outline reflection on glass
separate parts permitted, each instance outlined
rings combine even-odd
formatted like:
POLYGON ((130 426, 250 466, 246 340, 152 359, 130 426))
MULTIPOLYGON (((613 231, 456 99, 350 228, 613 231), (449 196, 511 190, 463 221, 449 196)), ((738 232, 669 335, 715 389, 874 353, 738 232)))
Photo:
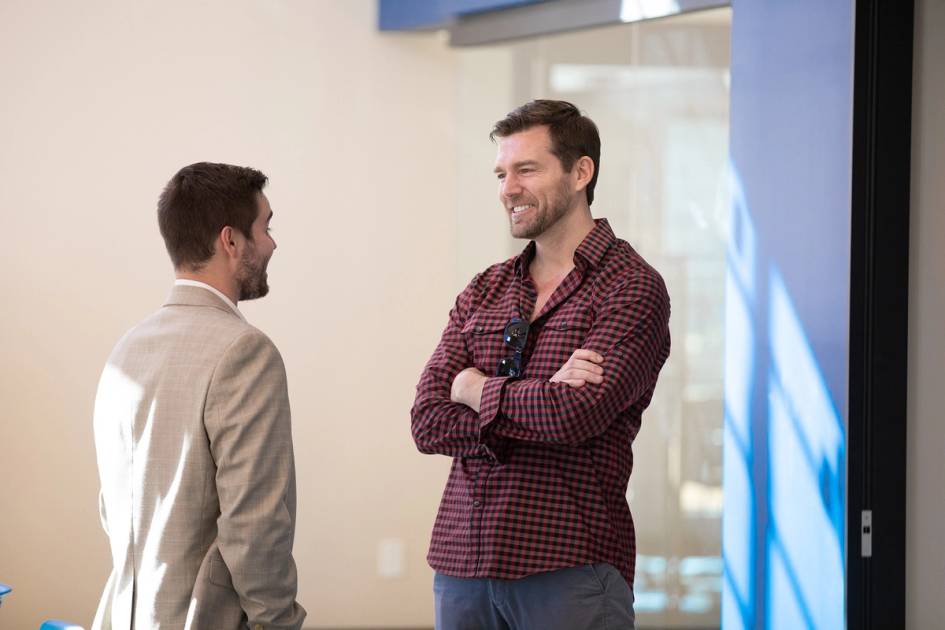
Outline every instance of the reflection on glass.
MULTIPOLYGON (((728 134, 730 9, 717 10, 460 51, 460 138, 458 207, 460 270, 463 278, 500 258, 484 250, 506 231, 490 177, 494 148, 483 141, 495 119, 533 97, 572 100, 598 124, 602 138, 601 172, 592 209, 595 216, 608 218, 617 235, 629 241, 665 278, 672 300, 673 352, 664 369, 634 448, 635 464, 628 494, 636 525, 638 554, 635 590, 638 627, 719 627, 724 569, 721 556, 722 514, 723 375, 727 237, 729 206, 726 163, 728 134)), ((509 238, 501 243, 504 257, 517 253, 523 245, 509 238)))
POLYGON ((724 479, 725 487, 723 626, 727 630, 758 628, 809 628, 829 630, 844 628, 844 584, 845 428, 783 277, 776 266, 759 255, 752 218, 733 166, 732 173, 733 210, 728 262, 726 327, 728 341, 725 362, 725 435, 724 479), (762 408, 756 414, 764 420, 752 423, 752 404, 762 408), (761 437, 751 435, 760 429, 761 437))
POLYGON ((789 628, 791 619, 803 620, 802 627, 831 629, 844 627, 844 463, 845 433, 840 415, 831 397, 820 369, 780 274, 773 269, 769 281, 769 337, 771 344, 771 367, 769 373, 769 510, 768 559, 772 566, 767 628, 789 628))

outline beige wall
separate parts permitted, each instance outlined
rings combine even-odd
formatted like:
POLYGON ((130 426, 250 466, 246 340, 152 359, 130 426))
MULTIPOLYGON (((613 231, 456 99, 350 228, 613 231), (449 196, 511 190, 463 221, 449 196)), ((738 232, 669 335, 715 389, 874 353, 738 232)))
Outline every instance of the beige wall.
POLYGON ((155 200, 165 181, 182 165, 202 159, 252 165, 270 174, 277 251, 270 266, 271 296, 243 310, 281 348, 289 373, 300 491, 296 553, 300 571, 300 599, 308 609, 310 627, 432 625, 430 579, 424 552, 449 462, 417 454, 409 437, 409 410, 420 369, 435 344, 456 291, 455 138, 456 58, 437 34, 378 34, 374 1, 276 0, 142 2, 4 0, 0 5, 0 205, 3 217, 0 400, 0 578, 16 588, 0 611, 0 628, 36 628, 43 617, 62 617, 89 625, 109 568, 106 539, 99 526, 91 414, 96 382, 110 348, 125 330, 161 304, 173 278, 154 219, 155 200), (400 579, 381 579, 376 572, 377 541, 397 537, 406 545, 406 574, 400 579))
POLYGON ((942 599, 945 592, 945 545, 941 533, 945 517, 945 424, 943 420, 942 386, 945 381, 945 184, 945 120, 941 115, 945 99, 945 0, 918 0, 916 4, 914 77, 911 232, 910 240, 909 369, 907 456, 907 627, 914 630, 942 627, 942 599))

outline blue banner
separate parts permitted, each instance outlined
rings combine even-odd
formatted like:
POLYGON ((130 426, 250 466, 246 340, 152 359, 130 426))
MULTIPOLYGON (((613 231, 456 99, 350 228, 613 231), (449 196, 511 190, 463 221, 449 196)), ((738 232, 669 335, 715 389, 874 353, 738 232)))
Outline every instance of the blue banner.
POLYGON ((733 197, 727 269, 726 320, 723 542, 724 573, 723 630, 792 628, 837 630, 845 627, 845 507, 849 309, 853 38, 853 2, 737 0, 733 3, 730 167, 733 197))
POLYGON ((544 0, 378 0, 379 30, 384 31, 436 28, 442 27, 458 16, 478 12, 499 10, 538 2, 544 0))

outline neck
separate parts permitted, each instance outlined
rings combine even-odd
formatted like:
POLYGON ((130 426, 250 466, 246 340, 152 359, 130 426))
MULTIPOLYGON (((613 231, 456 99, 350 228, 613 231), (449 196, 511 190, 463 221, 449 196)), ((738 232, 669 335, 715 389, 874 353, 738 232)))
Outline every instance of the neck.
POLYGON ((228 274, 223 273, 212 265, 208 265, 198 271, 192 271, 181 269, 175 269, 175 278, 197 281, 213 287, 228 297, 234 304, 238 304, 238 288, 236 280, 228 274))
POLYGON ((581 207, 575 208, 564 216, 556 223, 536 238, 536 253, 531 267, 549 272, 569 270, 574 266, 573 259, 575 251, 588 234, 594 229, 595 223, 586 204, 581 207))

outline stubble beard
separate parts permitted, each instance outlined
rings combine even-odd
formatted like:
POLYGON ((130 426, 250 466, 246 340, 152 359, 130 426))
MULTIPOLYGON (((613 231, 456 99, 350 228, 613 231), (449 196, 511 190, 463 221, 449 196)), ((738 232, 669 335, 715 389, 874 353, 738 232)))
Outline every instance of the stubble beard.
POLYGON ((268 276, 266 268, 268 260, 257 261, 254 256, 255 248, 245 251, 240 261, 240 265, 237 277, 240 301, 252 300, 264 297, 270 290, 267 282, 268 276))
POLYGON ((511 233, 514 238, 528 239, 532 240, 537 238, 554 225, 566 215, 570 207, 570 197, 567 182, 561 182, 549 200, 549 205, 541 210, 536 202, 536 215, 532 222, 521 225, 517 225, 510 220, 511 233))

